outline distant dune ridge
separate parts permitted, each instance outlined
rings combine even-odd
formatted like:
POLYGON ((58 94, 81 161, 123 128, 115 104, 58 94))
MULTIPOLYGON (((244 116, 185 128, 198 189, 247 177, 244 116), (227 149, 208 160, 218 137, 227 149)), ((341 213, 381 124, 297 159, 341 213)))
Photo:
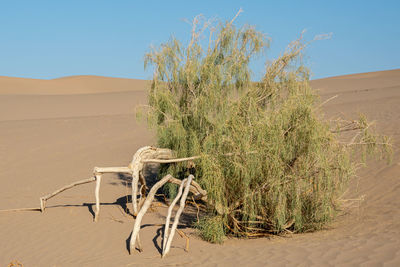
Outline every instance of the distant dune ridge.
POLYGON ((72 76, 48 80, 6 77, 0 77, 0 96, 3 100, 0 110, 0 120, 15 120, 38 119, 69 117, 92 116, 121 114, 132 113, 136 105, 146 101, 146 91, 150 83, 149 81, 134 79, 116 78, 97 76, 72 76))
MULTIPOLYGON (((392 163, 388 165, 384 162, 371 162, 368 167, 360 171, 344 198, 353 199, 364 197, 364 202, 354 202, 348 214, 339 217, 329 230, 316 233, 297 235, 292 238, 283 238, 244 240, 230 239, 223 245, 209 244, 196 237, 192 228, 182 228, 190 237, 190 253, 184 252, 185 240, 177 236, 168 258, 161 259, 153 238, 159 246, 161 240, 157 233, 162 228, 150 225, 164 223, 167 207, 157 207, 155 212, 147 214, 144 218, 141 236, 144 252, 127 255, 126 242, 132 229, 133 219, 123 211, 123 204, 130 190, 122 176, 104 176, 101 190, 102 212, 98 223, 93 223, 91 211, 94 200, 94 185, 84 185, 63 193, 48 202, 45 214, 34 212, 0 213, 0 266, 6 266, 15 258, 26 266, 138 266, 182 265, 213 266, 217 265, 292 266, 347 266, 371 265, 400 266, 400 118, 400 69, 395 70, 339 76, 311 81, 311 85, 318 91, 323 101, 333 96, 339 95, 324 105, 325 118, 342 116, 355 119, 360 111, 371 120, 375 120, 380 133, 392 136, 394 145, 394 155, 392 163)), ((127 165, 136 149, 142 146, 155 144, 154 136, 144 122, 137 122, 134 115, 135 106, 146 104, 149 81, 95 76, 74 76, 48 80, 0 77, 0 209, 39 206, 39 197, 71 182, 89 177, 94 166, 122 166, 127 165)))
POLYGON ((123 92, 135 90, 143 90, 148 82, 148 81, 136 79, 117 78, 98 76, 93 76, 87 75, 85 76, 70 76, 48 80, 10 77, 0 76, 0 95, 59 95, 82 94, 108 93, 115 92, 123 92))

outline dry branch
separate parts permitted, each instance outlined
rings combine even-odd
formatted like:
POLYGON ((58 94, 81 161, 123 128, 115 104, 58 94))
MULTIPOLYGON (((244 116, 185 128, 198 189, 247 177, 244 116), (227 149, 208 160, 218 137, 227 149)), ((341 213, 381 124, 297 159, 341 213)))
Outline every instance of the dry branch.
MULTIPOLYGON (((142 185, 146 186, 146 183, 142 173, 145 162, 145 160, 149 158, 162 159, 167 159, 172 157, 174 152, 170 151, 172 150, 159 148, 148 146, 146 146, 139 149, 134 155, 131 162, 128 167, 131 169, 132 179, 132 200, 133 214, 136 216, 138 212, 138 204, 137 197, 138 183, 140 180, 142 185)), ((145 191, 141 191, 144 195, 145 191)), ((145 190, 145 186, 144 189, 145 190)))
POLYGON ((189 252, 189 243, 190 239, 189 238, 184 232, 178 229, 176 229, 177 232, 181 237, 186 239, 185 251, 188 252, 189 252))
POLYGON ((92 177, 87 179, 81 180, 78 181, 63 187, 55 191, 54 192, 40 198, 40 211, 43 212, 44 212, 46 205, 47 200, 62 192, 75 186, 92 182, 93 182, 97 179, 94 177, 92 177))
MULTIPOLYGON (((162 149, 149 146, 146 146, 139 149, 134 155, 130 164, 129 165, 129 169, 131 170, 132 180, 131 186, 132 188, 132 203, 133 213, 136 217, 138 213, 138 204, 140 209, 144 203, 142 196, 146 193, 146 183, 143 174, 142 175, 144 164, 141 160, 149 157, 160 158, 168 158, 172 157, 172 151, 168 149, 162 149), (140 198, 138 203, 137 198, 138 182, 140 181, 141 183, 140 198)), ((138 232, 136 237, 139 251, 143 250, 140 239, 139 233, 138 232)))
POLYGON ((137 194, 139 177, 139 173, 142 169, 143 168, 143 164, 141 162, 141 154, 147 150, 151 149, 151 147, 150 146, 146 146, 141 148, 134 154, 132 161, 129 166, 132 171, 132 202, 133 214, 136 216, 138 212, 137 203, 137 194))
MULTIPOLYGON (((170 237, 167 229, 167 236, 164 236, 163 255, 168 253, 175 231, 177 230, 180 235, 186 238, 186 251, 188 250, 189 240, 187 236, 176 229, 181 214, 183 210, 187 196, 189 192, 193 193, 195 199, 207 200, 207 192, 201 188, 199 184, 192 180, 193 176, 189 176, 189 178, 182 181, 169 175, 166 176, 158 182, 151 188, 147 198, 145 197, 146 191, 146 181, 143 174, 143 168, 146 163, 168 163, 188 161, 199 158, 199 156, 177 159, 173 159, 174 154, 172 150, 147 146, 141 148, 137 151, 128 167, 95 167, 93 172, 94 177, 78 181, 63 187, 47 195, 40 198, 40 208, 30 208, 3 210, 1 211, 12 211, 37 210, 44 211, 46 207, 46 201, 60 193, 75 186, 96 181, 95 196, 96 203, 94 221, 98 221, 100 210, 100 188, 102 175, 106 173, 124 173, 132 175, 132 194, 133 212, 136 218, 130 241, 130 251, 132 251, 137 244, 139 251, 143 251, 139 236, 140 224, 144 215, 151 205, 157 191, 163 185, 168 182, 181 185, 180 195, 176 199, 170 208, 169 216, 171 216, 172 209, 182 194, 183 187, 185 184, 185 190, 181 199, 180 207, 175 217, 170 237), (140 197, 139 201, 137 200, 138 186, 140 181, 140 197)), ((167 225, 169 228, 169 219, 167 225)), ((231 152, 229 155, 233 155, 231 152)))
POLYGON ((96 207, 94 221, 97 222, 99 213, 100 211, 100 203, 99 192, 100 188, 101 180, 102 175, 101 174, 97 174, 95 175, 96 181, 95 197, 96 201, 96 207))
POLYGON ((142 207, 138 213, 136 217, 130 240, 130 253, 132 253, 135 247, 136 240, 139 233, 141 221, 144 215, 150 206, 153 200, 158 189, 162 187, 172 176, 170 175, 166 175, 152 187, 142 207))
MULTIPOLYGON (((194 196, 195 199, 200 199, 204 201, 207 201, 207 191, 206 191, 203 189, 201 187, 197 182, 193 181, 192 182, 190 186, 190 191, 194 196)), ((168 182, 179 185, 182 183, 182 180, 172 177, 168 182)))
MULTIPOLYGON (((203 156, 194 156, 190 157, 180 158, 160 159, 154 159, 156 158, 146 159, 142 160, 142 163, 161 163, 159 164, 165 163, 163 164, 172 163, 176 163, 180 162, 189 161, 201 158, 203 156)), ((225 153, 224 156, 229 156, 240 155, 239 153, 225 153)), ((246 152, 246 154, 254 154, 258 152, 256 151, 249 151, 251 152, 246 152)))
MULTIPOLYGON (((169 235, 167 231, 167 240, 166 245, 167 246, 163 247, 163 252, 162 257, 165 257, 168 253, 170 249, 171 244, 178 224, 181 213, 182 213, 185 206, 185 202, 189 193, 190 185, 194 177, 193 175, 189 175, 188 179, 185 186, 185 189, 182 196, 180 200, 180 207, 177 212, 174 219, 174 222, 171 228, 171 232, 169 235)), ((166 224, 165 228, 168 229, 168 227, 166 224)), ((172 213, 172 208, 171 211, 172 213)))
POLYGON ((104 173, 126 173, 131 174, 132 172, 132 170, 127 167, 95 167, 94 170, 94 174, 99 173, 103 174, 104 173))
POLYGON ((188 179, 185 179, 181 181, 178 192, 176 196, 170 205, 168 209, 167 218, 166 216, 166 221, 164 229, 163 242, 162 248, 163 250, 163 254, 166 247, 166 245, 169 233, 169 228, 170 220, 172 213, 172 211, 177 202, 181 196, 183 192, 183 187, 187 180, 188 179))
POLYGON ((6 209, 0 210, 0 212, 11 212, 26 211, 41 211, 41 209, 39 208, 16 208, 14 209, 6 209))

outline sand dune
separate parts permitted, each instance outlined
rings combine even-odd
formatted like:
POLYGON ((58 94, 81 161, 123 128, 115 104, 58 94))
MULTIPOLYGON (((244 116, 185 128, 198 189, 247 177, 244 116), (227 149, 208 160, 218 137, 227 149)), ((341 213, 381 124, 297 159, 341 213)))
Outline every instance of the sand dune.
MULTIPOLYGON (((349 75, 312 81, 312 86, 320 91, 322 101, 336 94, 339 96, 323 106, 327 118, 343 115, 347 117, 353 117, 362 112, 377 123, 380 132, 392 136, 395 144, 393 162, 388 165, 384 162, 372 162, 360 172, 345 197, 354 198, 364 195, 365 200, 336 221, 330 228, 325 231, 282 238, 247 240, 230 239, 223 245, 213 245, 200 240, 190 228, 182 229, 191 236, 189 253, 183 251, 186 241, 176 236, 169 257, 161 260, 158 248, 160 241, 160 227, 150 225, 164 222, 166 207, 157 207, 154 212, 145 216, 142 240, 145 250, 142 254, 127 255, 126 243, 133 225, 133 219, 121 210, 130 189, 126 187, 123 177, 106 176, 101 189, 102 210, 99 223, 93 223, 91 211, 94 200, 94 185, 90 184, 68 191, 49 201, 48 208, 44 214, 33 212, 0 213, 0 266, 5 266, 15 258, 26 266, 145 266, 178 265, 211 266, 311 266, 400 266, 400 122, 400 70, 389 71, 349 75)), ((94 166, 122 166, 127 164, 137 148, 154 143, 154 137, 145 124, 136 122, 133 111, 136 106, 146 103, 146 81, 88 76, 76 76, 50 80, 42 80, 0 77, 0 209, 39 206, 39 197, 73 181, 89 177, 94 166)))
POLYGON ((0 121, 41 119, 112 115, 132 113, 135 108, 146 99, 146 89, 149 84, 148 81, 140 80, 116 78, 93 76, 73 76, 50 80, 46 80, 4 77, 0 77, 0 97, 2 105, 0 107, 0 121))
POLYGON ((93 94, 117 92, 122 92, 138 90, 143 90, 148 82, 148 81, 131 79, 94 76, 71 76, 48 80, 22 78, 8 77, 0 76, 0 95, 56 95, 87 94, 93 94))

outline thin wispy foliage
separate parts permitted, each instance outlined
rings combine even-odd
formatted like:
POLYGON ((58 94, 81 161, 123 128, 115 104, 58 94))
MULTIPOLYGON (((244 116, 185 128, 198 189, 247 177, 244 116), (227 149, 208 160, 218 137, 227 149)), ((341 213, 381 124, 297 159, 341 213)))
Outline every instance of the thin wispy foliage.
POLYGON ((349 122, 341 121, 323 121, 318 99, 309 84, 309 72, 301 63, 300 57, 305 46, 301 38, 291 43, 280 57, 266 65, 265 73, 259 82, 253 81, 249 64, 253 58, 262 56, 268 45, 267 37, 252 26, 235 27, 233 20, 214 26, 198 17, 193 20, 193 28, 190 41, 186 46, 172 36, 169 41, 145 55, 145 66, 154 66, 154 75, 150 89, 147 118, 156 131, 158 146, 176 151, 177 157, 202 156, 190 166, 186 163, 171 164, 162 171, 178 177, 185 177, 190 173, 194 173, 197 181, 208 193, 208 215, 200 220, 197 225, 205 239, 212 242, 221 242, 226 235, 252 237, 289 232, 304 232, 320 229, 334 218, 340 206, 340 198, 350 178, 354 176, 357 163, 353 155, 357 147, 363 154, 387 148, 388 140, 371 132, 371 126, 364 120, 349 122), (343 131, 355 131, 354 138, 345 142, 340 138, 343 131))

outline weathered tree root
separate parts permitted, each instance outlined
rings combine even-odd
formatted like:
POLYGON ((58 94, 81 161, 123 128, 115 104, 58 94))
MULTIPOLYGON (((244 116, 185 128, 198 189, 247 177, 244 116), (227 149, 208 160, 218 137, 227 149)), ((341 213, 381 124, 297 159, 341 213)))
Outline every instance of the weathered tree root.
POLYGON ((172 211, 177 202, 182 195, 184 186, 187 181, 187 179, 183 179, 185 180, 182 180, 176 196, 170 205, 168 209, 167 217, 166 218, 166 222, 164 227, 164 231, 162 249, 162 254, 164 254, 164 253, 166 246, 169 233, 169 228, 172 211))
POLYGON ((154 200, 155 194, 159 188, 160 188, 173 176, 169 175, 166 175, 152 187, 148 195, 136 217, 133 229, 131 234, 130 243, 129 249, 131 254, 134 251, 136 243, 137 236, 139 235, 140 225, 141 227, 141 221, 145 213, 146 213, 152 202, 154 200))
POLYGON ((164 257, 168 254, 175 232, 176 229, 179 222, 179 218, 185 206, 185 202, 187 198, 189 191, 191 183, 194 177, 193 175, 189 175, 189 176, 186 181, 182 181, 180 189, 180 192, 182 192, 182 188, 185 183, 185 189, 182 196, 180 200, 180 206, 175 216, 173 224, 171 228, 171 232, 170 234, 168 233, 169 227, 169 219, 170 219, 173 207, 180 196, 180 195, 175 198, 169 209, 164 232, 163 247, 162 257, 164 257))
MULTIPOLYGON (((199 184, 192 180, 195 178, 191 175, 182 181, 169 175, 165 176, 152 187, 147 197, 145 196, 147 187, 143 172, 144 165, 147 163, 172 163, 190 161, 199 158, 199 156, 184 158, 173 158, 173 152, 169 149, 164 149, 147 146, 139 149, 133 157, 131 162, 128 167, 95 167, 93 173, 93 177, 75 182, 59 189, 47 195, 40 198, 40 208, 36 209, 44 213, 46 206, 47 200, 57 195, 66 190, 81 184, 96 182, 95 194, 96 204, 94 219, 95 222, 98 221, 100 210, 100 187, 103 174, 110 173, 125 173, 132 176, 132 203, 133 213, 136 217, 130 240, 130 254, 137 245, 139 251, 143 251, 139 235, 141 221, 151 204, 158 189, 168 182, 180 185, 180 192, 169 208, 167 221, 165 226, 163 242, 163 249, 162 256, 164 257, 169 251, 175 231, 176 231, 182 236, 186 238, 186 252, 189 248, 189 239, 185 234, 177 229, 179 218, 184 208, 188 193, 192 192, 194 199, 200 199, 207 202, 207 192, 201 188, 199 184), (171 216, 172 210, 179 198, 181 199, 179 208, 175 216, 170 235, 169 233, 169 223, 171 216), (137 198, 138 188, 140 192, 139 201, 137 198), (182 193, 183 187, 185 187, 183 194, 182 193), (140 190, 138 187, 140 182, 140 190)), ((34 208, 20 210, 36 210, 34 208)))
MULTIPOLYGON (((195 200, 202 200, 206 202, 207 200, 207 191, 201 188, 201 187, 196 181, 192 180, 189 190, 193 195, 195 200)), ((168 182, 179 185, 181 184, 182 180, 172 177, 168 182)))
MULTIPOLYGON (((185 206, 185 202, 188 194, 190 190, 190 186, 194 176, 189 174, 189 177, 181 182, 178 194, 169 207, 168 214, 164 230, 163 246, 163 250, 162 254, 163 258, 169 251, 177 226, 179 222, 179 218, 185 206), (180 206, 177 212, 171 229, 171 233, 169 235, 169 224, 173 208, 179 199, 181 197, 180 206), (185 184, 185 189, 182 195, 182 189, 185 184)), ((141 221, 145 213, 146 213, 152 202, 158 189, 162 187, 166 183, 172 180, 176 181, 177 179, 172 177, 171 175, 166 175, 152 187, 147 197, 137 215, 135 221, 130 240, 130 254, 134 251, 141 225, 141 221)), ((139 245, 138 247, 139 251, 142 251, 139 245)))
MULTIPOLYGON (((102 175, 106 173, 125 173, 134 176, 135 184, 137 186, 132 186, 132 190, 137 194, 137 187, 138 181, 141 183, 142 187, 141 191, 144 196, 146 188, 146 183, 144 178, 142 174, 142 170, 144 165, 143 159, 153 158, 159 160, 163 160, 172 158, 173 154, 171 150, 152 147, 148 146, 139 149, 136 153, 128 167, 95 167, 93 173, 93 177, 86 179, 80 180, 71 184, 65 186, 47 195, 40 198, 40 211, 44 212, 46 207, 47 201, 51 198, 66 190, 79 185, 94 182, 96 181, 96 187, 95 194, 96 202, 95 221, 97 221, 100 209, 99 192, 101 180, 102 175)), ((134 204, 134 214, 137 213, 137 199, 136 194, 132 199, 136 200, 134 204), (135 211, 136 206, 136 213, 135 211)))

